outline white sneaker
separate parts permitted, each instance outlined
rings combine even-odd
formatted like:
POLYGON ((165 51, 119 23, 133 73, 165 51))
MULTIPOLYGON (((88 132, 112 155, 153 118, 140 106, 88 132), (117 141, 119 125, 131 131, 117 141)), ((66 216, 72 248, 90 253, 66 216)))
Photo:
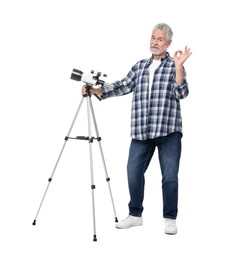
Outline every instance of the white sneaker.
POLYGON ((128 217, 115 225, 116 228, 123 229, 127 229, 131 227, 138 226, 139 226, 143 225, 143 221, 142 217, 137 217, 129 215, 128 217))
POLYGON ((177 230, 176 221, 175 219, 166 218, 164 219, 165 221, 165 234, 173 235, 177 234, 177 230))

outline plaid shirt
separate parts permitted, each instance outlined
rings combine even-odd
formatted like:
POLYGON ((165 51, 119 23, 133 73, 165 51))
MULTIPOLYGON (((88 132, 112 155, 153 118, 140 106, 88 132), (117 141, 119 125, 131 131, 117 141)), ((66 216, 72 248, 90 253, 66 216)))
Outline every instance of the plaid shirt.
POLYGON ((103 93, 102 98, 105 99, 111 97, 124 95, 133 92, 133 98, 131 116, 131 138, 139 140, 145 140, 167 135, 174 132, 182 132, 182 120, 179 99, 185 98, 189 93, 187 82, 185 77, 180 85, 176 84, 175 77, 175 67, 174 60, 168 53, 161 59, 161 63, 155 71, 151 88, 149 88, 149 66, 151 66, 153 59, 151 58, 141 60, 135 64, 125 78, 119 81, 115 81, 112 85, 122 84, 122 87, 117 90, 112 89, 105 85, 102 86, 103 93), (150 103, 149 105, 149 96, 150 94, 150 103))

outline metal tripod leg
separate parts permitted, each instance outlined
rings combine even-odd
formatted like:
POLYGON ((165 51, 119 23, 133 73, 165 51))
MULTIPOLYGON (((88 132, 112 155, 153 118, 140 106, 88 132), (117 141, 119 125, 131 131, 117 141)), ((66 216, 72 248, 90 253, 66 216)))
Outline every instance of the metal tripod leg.
POLYGON ((110 179, 108 175, 107 169, 105 161, 102 147, 101 143, 101 139, 99 135, 98 129, 95 116, 93 107, 91 98, 90 101, 90 107, 93 120, 96 134, 97 138, 97 139, 99 146, 100 151, 103 164, 105 172, 106 178, 106 182, 107 180, 110 195, 112 203, 115 219, 115 222, 119 222, 118 221, 115 208, 113 197, 110 184, 110 179))
POLYGON ((87 109, 88 125, 89 143, 90 162, 90 166, 91 182, 92 200, 93 220, 93 226, 94 232, 93 241, 97 241, 96 232, 96 227, 95 212, 95 208, 94 191, 95 187, 94 182, 93 165, 93 161, 92 146, 93 140, 91 128, 91 117, 90 110, 91 98, 90 95, 87 99, 87 109))
POLYGON ((42 199, 36 215, 34 220, 32 224, 35 225, 36 225, 36 221, 38 217, 39 213, 45 198, 51 182, 52 180, 57 167, 63 152, 66 145, 66 143, 71 132, 77 117, 83 103, 84 99, 84 97, 82 97, 82 99, 77 110, 67 135, 65 138, 65 141, 59 155, 53 170, 52 173, 51 177, 48 180, 48 184, 46 188, 42 199))

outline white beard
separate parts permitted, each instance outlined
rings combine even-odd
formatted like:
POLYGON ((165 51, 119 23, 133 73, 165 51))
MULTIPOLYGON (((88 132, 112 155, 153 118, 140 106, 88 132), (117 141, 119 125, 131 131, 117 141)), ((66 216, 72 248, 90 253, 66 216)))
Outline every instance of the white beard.
MULTIPOLYGON (((165 46, 162 48, 152 50, 150 47, 150 49, 152 53, 152 54, 156 55, 160 55, 167 50, 167 46, 165 46)), ((153 47, 155 46, 150 46, 153 47)))

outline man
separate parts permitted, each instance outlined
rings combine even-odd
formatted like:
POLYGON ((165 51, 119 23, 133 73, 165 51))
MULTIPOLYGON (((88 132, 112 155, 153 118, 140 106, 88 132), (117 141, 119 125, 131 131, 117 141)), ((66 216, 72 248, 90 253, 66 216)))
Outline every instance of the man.
MULTIPOLYGON (((191 54, 190 49, 185 47, 184 51, 176 51, 172 59, 166 49, 171 45, 173 33, 170 27, 166 24, 162 23, 156 25, 153 29, 150 42, 151 58, 141 60, 134 65, 126 77, 119 81, 114 82, 113 84, 122 86, 117 90, 111 89, 104 85, 99 88, 91 88, 91 94, 99 94, 103 99, 111 97, 124 95, 133 92, 132 110, 131 117, 131 135, 132 139, 129 154, 127 169, 129 190, 130 194, 129 211, 129 216, 124 220, 116 224, 116 227, 122 229, 142 225, 142 219, 144 191, 145 180, 144 175, 156 148, 158 149, 159 159, 162 176, 163 210, 163 215, 165 222, 165 234, 176 234, 177 230, 176 221, 178 209, 178 174, 181 151, 182 125, 180 106, 179 100, 187 96, 189 91, 183 64, 191 54)), ((85 94, 85 85, 81 93, 85 94)))

